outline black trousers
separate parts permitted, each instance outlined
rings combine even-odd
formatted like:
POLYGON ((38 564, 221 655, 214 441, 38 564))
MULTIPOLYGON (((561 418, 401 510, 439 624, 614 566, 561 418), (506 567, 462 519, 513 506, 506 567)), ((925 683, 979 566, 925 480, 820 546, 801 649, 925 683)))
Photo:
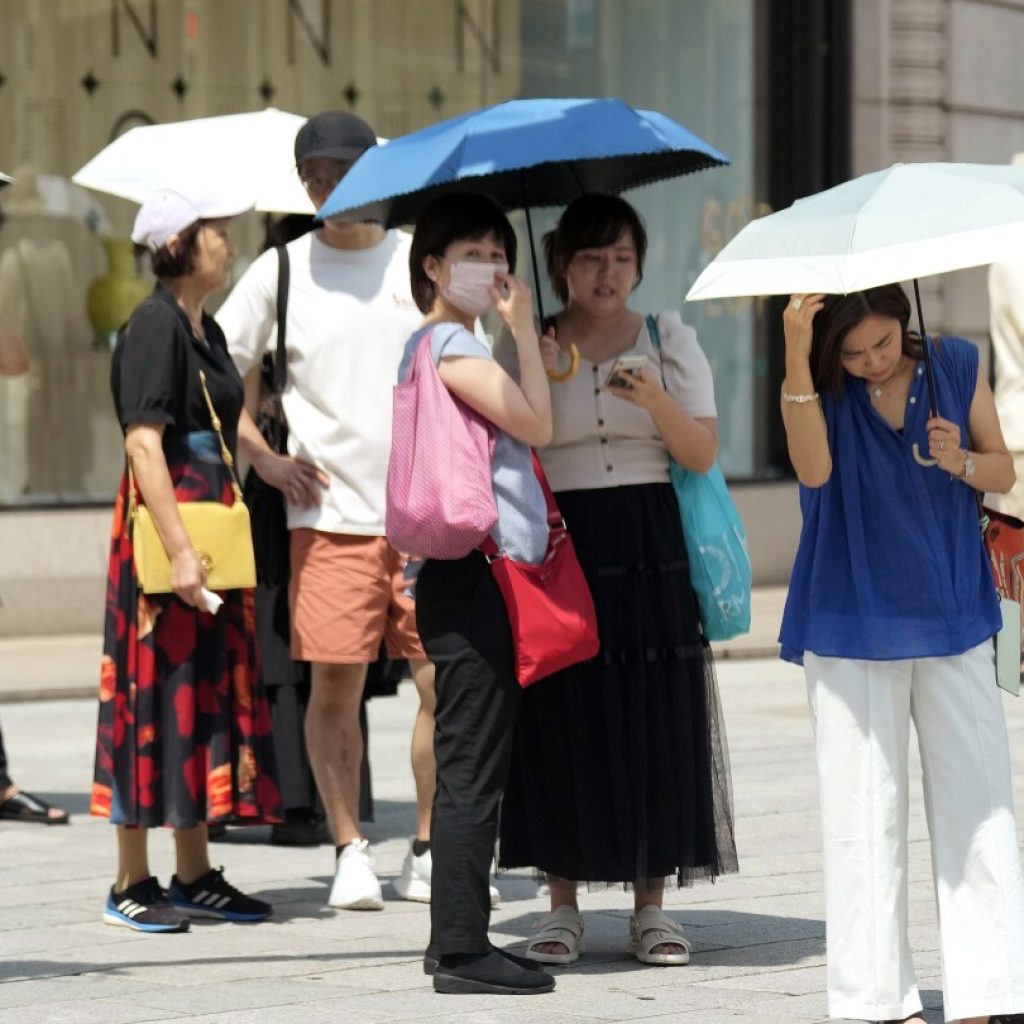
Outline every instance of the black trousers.
MULTIPOLYGON (((313 776, 305 741, 304 724, 310 689, 309 679, 301 683, 267 686, 267 695, 270 706, 277 770, 283 810, 294 815, 323 814, 323 807, 313 776)), ((364 745, 360 771, 359 821, 374 822, 374 806, 369 753, 369 739, 366 699, 360 704, 359 719, 364 745)))
POLYGON ((490 948, 487 934, 490 916, 489 873, 497 832, 500 804, 508 776, 514 730, 522 693, 514 675, 513 648, 505 604, 483 556, 476 553, 458 561, 428 561, 420 571, 416 587, 417 626, 426 654, 436 667, 435 753, 437 765, 437 783, 431 830, 432 861, 431 942, 441 956, 459 953, 484 953, 490 948))
POLYGON ((0 732, 0 790, 4 790, 13 784, 8 772, 8 767, 6 755, 3 745, 3 741, 2 732, 0 732))

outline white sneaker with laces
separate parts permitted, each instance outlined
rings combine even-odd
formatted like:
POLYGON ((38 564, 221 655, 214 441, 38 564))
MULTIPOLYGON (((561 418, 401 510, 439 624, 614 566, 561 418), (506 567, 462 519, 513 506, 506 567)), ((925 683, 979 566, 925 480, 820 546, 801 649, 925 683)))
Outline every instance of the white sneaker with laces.
MULTIPOLYGON (((431 900, 432 857, 430 849, 417 856, 411 846, 403 863, 401 874, 394 882, 395 890, 402 899, 429 904, 431 900)), ((492 908, 499 904, 501 897, 497 888, 491 884, 488 889, 492 908)))
POLYGON ((369 843, 365 838, 348 843, 337 860, 335 877, 328 901, 329 906, 340 909, 357 910, 382 910, 384 905, 380 883, 373 869, 373 860, 369 850, 369 843))

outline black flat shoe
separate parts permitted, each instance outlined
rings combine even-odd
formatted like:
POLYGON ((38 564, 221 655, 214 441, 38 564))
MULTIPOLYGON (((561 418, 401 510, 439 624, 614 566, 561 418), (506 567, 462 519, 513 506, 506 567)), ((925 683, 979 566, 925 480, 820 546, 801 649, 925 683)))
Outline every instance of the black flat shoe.
MULTIPOLYGON (((539 962, 523 957, 491 944, 491 950, 499 954, 520 968, 531 971, 540 971, 544 968, 539 962)), ((428 947, 423 959, 423 973, 428 976, 433 976, 438 968, 439 958, 435 947, 428 947)))
POLYGON ((332 843, 327 825, 325 820, 318 817, 289 818, 283 822, 275 823, 271 829, 270 842, 275 845, 298 847, 314 846, 332 843))
POLYGON ((55 807, 44 800, 24 790, 21 790, 0 804, 0 820, 7 820, 54 825, 66 824, 70 821, 68 812, 55 807), (59 814, 50 814, 55 809, 59 814))
POLYGON ((449 994, 472 994, 515 995, 538 994, 549 992, 555 988, 555 979, 542 970, 533 970, 520 967, 496 950, 477 955, 442 956, 433 976, 434 992, 449 994))

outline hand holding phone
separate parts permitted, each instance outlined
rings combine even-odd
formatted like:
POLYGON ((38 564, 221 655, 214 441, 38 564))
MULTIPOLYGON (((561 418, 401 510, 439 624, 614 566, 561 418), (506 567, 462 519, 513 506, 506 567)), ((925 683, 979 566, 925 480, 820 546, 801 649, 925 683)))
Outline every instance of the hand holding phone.
POLYGON ((628 388, 633 387, 630 378, 633 374, 647 366, 647 358, 643 355, 625 355, 617 359, 604 383, 605 388, 611 387, 628 388))

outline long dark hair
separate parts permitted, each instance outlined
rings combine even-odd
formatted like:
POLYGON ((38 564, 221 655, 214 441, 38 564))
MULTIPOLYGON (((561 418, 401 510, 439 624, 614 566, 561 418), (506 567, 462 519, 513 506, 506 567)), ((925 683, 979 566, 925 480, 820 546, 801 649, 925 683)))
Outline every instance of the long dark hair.
POLYGON ((919 335, 909 330, 911 310, 909 299, 899 284, 889 284, 841 296, 828 296, 814 320, 810 364, 814 387, 820 393, 839 398, 844 394, 845 376, 841 358, 842 345, 848 333, 855 328, 867 317, 873 315, 898 320, 901 331, 901 352, 914 359, 920 358, 924 351, 919 335))

